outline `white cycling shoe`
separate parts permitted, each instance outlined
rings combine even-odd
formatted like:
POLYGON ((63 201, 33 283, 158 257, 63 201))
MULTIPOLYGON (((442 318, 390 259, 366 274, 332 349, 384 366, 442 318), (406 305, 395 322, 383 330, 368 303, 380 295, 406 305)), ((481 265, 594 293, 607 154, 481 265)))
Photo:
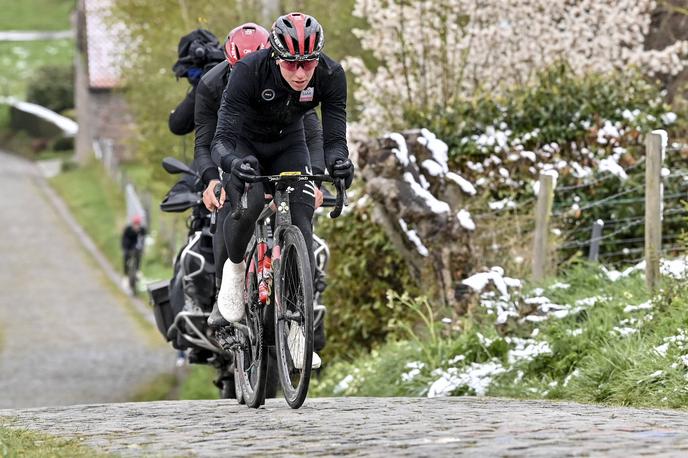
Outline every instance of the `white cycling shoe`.
MULTIPOLYGON (((287 345, 295 368, 299 370, 303 368, 303 364, 305 341, 305 337, 300 326, 292 323, 287 340, 287 345)), ((313 352, 312 361, 312 369, 318 369, 321 365, 321 359, 317 353, 313 352)))
POLYGON ((232 263, 228 258, 223 267, 222 280, 220 289, 217 300, 219 312, 226 321, 233 322, 240 322, 244 317, 245 313, 245 309, 243 301, 243 295, 245 268, 245 261, 238 264, 232 263))

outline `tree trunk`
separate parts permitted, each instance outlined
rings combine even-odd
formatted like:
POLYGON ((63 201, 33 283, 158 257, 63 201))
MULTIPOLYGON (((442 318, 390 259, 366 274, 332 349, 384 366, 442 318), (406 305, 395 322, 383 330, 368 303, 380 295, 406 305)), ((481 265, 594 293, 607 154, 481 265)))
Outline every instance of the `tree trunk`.
POLYGON ((471 230, 463 227, 456 214, 464 208, 467 192, 455 181, 447 177, 446 159, 442 160, 442 154, 434 157, 432 150, 424 145, 429 144, 427 131, 413 130, 401 134, 373 140, 361 146, 358 151, 358 161, 366 192, 375 204, 373 215, 374 221, 381 225, 410 267, 422 289, 435 304, 451 307, 460 313, 465 309, 460 282, 471 272, 475 265, 471 248, 471 230))

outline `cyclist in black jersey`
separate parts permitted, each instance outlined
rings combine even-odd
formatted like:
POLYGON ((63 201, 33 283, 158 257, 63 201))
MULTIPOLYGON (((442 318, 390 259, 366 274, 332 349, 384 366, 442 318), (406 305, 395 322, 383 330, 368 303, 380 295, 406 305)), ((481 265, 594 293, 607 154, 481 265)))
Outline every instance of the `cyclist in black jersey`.
MULTIPOLYGON (((224 183, 230 205, 224 205, 219 211, 215 250, 226 251, 229 258, 224 264, 218 303, 219 311, 227 321, 239 321, 243 318, 242 285, 244 270, 243 255, 252 234, 252 229, 264 203, 264 193, 272 191, 259 184, 252 185, 247 195, 248 208, 238 220, 227 217, 237 206, 245 185, 238 174, 274 174, 286 171, 310 171, 311 164, 304 133, 303 114, 321 105, 325 164, 330 175, 344 179, 347 188, 352 184, 354 168, 349 158, 346 136, 346 105, 347 93, 345 73, 341 65, 322 53, 324 38, 321 26, 313 17, 299 13, 291 13, 277 18, 270 34, 271 49, 260 50, 244 58, 234 66, 223 94, 212 151, 226 175, 224 183)), ((303 232, 313 267, 312 242, 312 219, 314 208, 314 191, 306 185, 298 185, 290 195, 292 222, 303 232)), ((314 354, 313 368, 319 366, 319 358, 314 354)))
MULTIPOLYGON (((205 191, 203 196, 206 207, 212 211, 220 207, 225 198, 217 199, 214 194, 214 187, 219 181, 219 158, 213 158, 211 154, 211 144, 216 130, 218 113, 223 92, 226 86, 232 67, 242 58, 253 52, 269 47, 269 31, 254 23, 245 23, 230 31, 224 46, 227 58, 203 76, 197 86, 195 104, 196 135, 195 142, 195 164, 204 183, 205 191)), ((322 129, 320 122, 314 110, 310 110, 304 117, 304 124, 307 143, 313 169, 315 173, 323 173, 325 169, 323 156, 322 129)))

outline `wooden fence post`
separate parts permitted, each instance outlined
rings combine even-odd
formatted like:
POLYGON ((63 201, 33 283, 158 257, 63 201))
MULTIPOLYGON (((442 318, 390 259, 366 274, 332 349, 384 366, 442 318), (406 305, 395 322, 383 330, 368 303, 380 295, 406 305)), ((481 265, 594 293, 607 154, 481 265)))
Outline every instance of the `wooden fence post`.
POLYGON ((598 262, 599 254, 600 242, 604 225, 604 222, 600 219, 599 219, 593 223, 589 254, 589 260, 594 262, 598 262))
POLYGON ((645 205, 645 250, 646 272, 646 287, 655 290, 659 283, 660 273, 660 264, 662 233, 662 194, 661 171, 663 159, 664 140, 667 135, 665 131, 655 130, 647 135, 645 139, 646 152, 645 205))
POLYGON ((553 202, 555 177, 551 174, 545 172, 540 174, 539 181, 539 187, 535 218, 536 222, 534 238, 532 269, 532 276, 534 281, 539 281, 543 280, 547 272, 548 262, 548 241, 549 223, 553 202))

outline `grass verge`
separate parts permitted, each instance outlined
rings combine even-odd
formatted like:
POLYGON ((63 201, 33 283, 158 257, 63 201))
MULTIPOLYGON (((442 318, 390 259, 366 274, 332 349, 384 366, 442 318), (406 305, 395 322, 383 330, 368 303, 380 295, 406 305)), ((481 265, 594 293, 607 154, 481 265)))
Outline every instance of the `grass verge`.
POLYGON ((116 455, 104 453, 85 446, 77 439, 70 439, 60 438, 27 430, 8 428, 0 426, 0 455, 4 458, 32 457, 37 458, 44 458, 63 457, 67 458, 76 457, 111 457, 116 455))
POLYGON ((70 28, 70 13, 75 7, 75 0, 0 0, 0 9, 3 13, 0 17, 0 30, 56 31, 67 30, 70 28))
POLYGON ((178 375, 174 374, 164 374, 159 376, 146 385, 141 386, 131 399, 132 401, 141 402, 167 400, 184 400, 219 399, 219 391, 215 386, 213 382, 217 376, 216 370, 210 366, 198 365, 191 365, 186 368, 183 374, 178 375))
POLYGON ((327 368, 322 378, 314 383, 312 394, 316 396, 417 396, 482 395, 524 398, 569 400, 627 406, 665 408, 687 408, 688 403, 688 286, 681 280, 666 279, 659 295, 651 295, 645 290, 643 276, 637 273, 612 282, 598 266, 578 265, 557 281, 542 288, 526 288, 521 292, 511 292, 510 299, 491 292, 484 293, 471 314, 458 320, 431 316, 421 300, 395 296, 391 298, 391 305, 410 307, 424 316, 426 324, 423 329, 407 329, 404 339, 387 343, 353 361, 336 363, 327 368), (496 325, 497 310, 516 310, 515 315, 496 325), (507 302, 519 304, 515 309, 509 309, 507 302))
MULTIPOLYGON (((13 96, 25 100, 28 83, 34 74, 36 69, 45 65, 72 65, 74 56, 74 41, 70 39, 61 40, 18 42, 0 42, 0 96, 13 96)), ((23 4, 25 1, 12 1, 17 4, 23 4)), ((3 10, 2 18, 9 17, 3 10)))
POLYGON ((179 399, 187 400, 198 399, 219 399, 219 391, 212 382, 217 376, 216 370, 213 367, 200 365, 191 365, 187 376, 181 385, 179 391, 179 399))
POLYGON ((50 182, 67 204, 75 218, 86 231, 100 250, 104 253, 107 258, 118 270, 122 263, 120 241, 121 231, 125 223, 125 211, 124 196, 118 185, 108 177, 99 163, 94 162, 89 165, 67 171, 51 179, 50 182))
POLYGON ((136 393, 131 397, 131 401, 136 402, 145 402, 167 400, 174 400, 173 394, 176 390, 178 385, 178 380, 176 374, 161 374, 156 377, 150 382, 139 387, 136 393))

